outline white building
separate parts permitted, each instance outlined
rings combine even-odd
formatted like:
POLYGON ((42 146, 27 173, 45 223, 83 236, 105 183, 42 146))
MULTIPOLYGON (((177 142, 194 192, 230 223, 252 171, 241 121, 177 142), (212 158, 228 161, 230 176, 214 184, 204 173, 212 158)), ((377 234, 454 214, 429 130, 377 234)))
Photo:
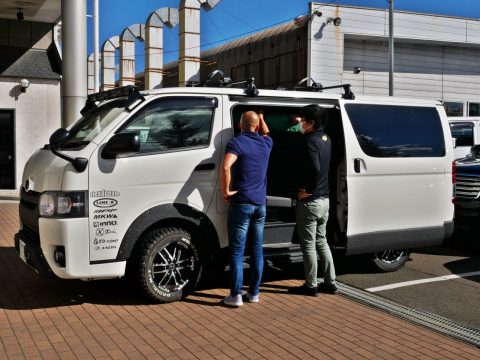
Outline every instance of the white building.
POLYGON ((55 0, 28 2, 22 10, 23 20, 18 14, 18 2, 7 0, 1 2, 0 7, 0 169, 0 198, 12 198, 18 197, 22 172, 26 162, 33 152, 47 143, 51 133, 61 126, 61 61, 55 41, 55 24, 60 16, 60 1, 55 0), (22 78, 28 81, 28 88, 22 88, 21 83, 22 78))
MULTIPOLYGON (((480 116, 480 20, 446 16, 397 11, 394 16, 395 56, 394 95, 421 98, 440 99, 446 102, 450 115, 480 116)), ((388 10, 342 6, 333 6, 320 3, 310 3, 310 11, 321 10, 322 16, 312 16, 309 26, 308 72, 311 77, 325 86, 341 83, 351 83, 353 91, 357 94, 374 95, 388 95, 389 81, 388 39, 389 33, 389 14, 388 10), (341 26, 335 26, 328 18, 341 17, 341 26)))

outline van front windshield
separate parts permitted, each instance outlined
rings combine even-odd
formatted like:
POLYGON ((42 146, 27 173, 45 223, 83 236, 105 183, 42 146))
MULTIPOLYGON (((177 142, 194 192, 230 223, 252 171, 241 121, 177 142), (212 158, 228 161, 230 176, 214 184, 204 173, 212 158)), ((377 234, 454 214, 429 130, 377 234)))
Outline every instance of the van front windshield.
POLYGON ((82 148, 92 140, 118 116, 125 108, 127 99, 117 99, 119 100, 112 101, 97 108, 95 108, 90 111, 77 122, 69 131, 70 134, 66 141, 58 145, 59 148, 64 149, 82 148))

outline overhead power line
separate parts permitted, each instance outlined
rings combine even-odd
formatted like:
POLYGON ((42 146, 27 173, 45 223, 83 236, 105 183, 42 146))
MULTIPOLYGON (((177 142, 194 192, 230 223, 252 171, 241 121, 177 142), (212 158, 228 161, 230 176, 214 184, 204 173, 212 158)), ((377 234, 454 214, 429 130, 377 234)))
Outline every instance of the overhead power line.
MULTIPOLYGON (((307 12, 303 12, 287 19, 258 28, 235 35, 228 37, 224 37, 224 39, 210 42, 208 43, 202 44, 199 46, 194 46, 186 48, 187 50, 191 49, 200 48, 205 48, 203 47, 214 45, 239 38, 254 33, 291 21, 300 16, 306 15, 310 14, 308 10, 307 12)), ((325 6, 330 5, 338 0, 332 0, 322 5, 312 9, 312 13, 313 12, 320 9, 325 6)), ((178 53, 181 49, 175 50, 164 50, 163 52, 164 56, 166 54, 178 53)), ((140 54, 135 54, 135 57, 144 57, 146 56, 145 52, 140 54)), ((109 56, 104 57, 110 57, 119 58, 119 55, 113 55, 109 56)), ((161 54, 158 52, 151 52, 151 54, 161 54)), ((127 57, 130 55, 125 55, 123 56, 127 57)))

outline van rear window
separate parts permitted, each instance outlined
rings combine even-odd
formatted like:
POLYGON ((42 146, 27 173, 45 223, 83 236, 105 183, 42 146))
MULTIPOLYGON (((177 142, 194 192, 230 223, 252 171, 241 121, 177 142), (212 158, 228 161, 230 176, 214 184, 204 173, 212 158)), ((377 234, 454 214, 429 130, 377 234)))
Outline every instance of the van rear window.
POLYGON ((394 157, 445 157, 445 144, 441 121, 436 108, 430 107, 396 106, 390 105, 348 104, 345 107, 359 143, 362 149, 368 156, 385 158, 394 157))

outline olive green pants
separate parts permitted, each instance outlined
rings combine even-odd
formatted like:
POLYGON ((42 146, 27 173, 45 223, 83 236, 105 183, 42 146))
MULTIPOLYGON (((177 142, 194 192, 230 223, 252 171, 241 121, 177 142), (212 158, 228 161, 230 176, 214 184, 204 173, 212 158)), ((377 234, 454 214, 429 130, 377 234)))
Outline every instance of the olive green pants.
POLYGON ((323 271, 325 284, 335 284, 335 269, 331 251, 326 238, 326 226, 329 214, 329 198, 321 198, 307 202, 298 201, 296 208, 297 231, 299 236, 300 244, 303 255, 305 278, 305 286, 312 288, 317 287, 317 272, 318 266, 317 255, 320 262, 321 270, 323 271))

